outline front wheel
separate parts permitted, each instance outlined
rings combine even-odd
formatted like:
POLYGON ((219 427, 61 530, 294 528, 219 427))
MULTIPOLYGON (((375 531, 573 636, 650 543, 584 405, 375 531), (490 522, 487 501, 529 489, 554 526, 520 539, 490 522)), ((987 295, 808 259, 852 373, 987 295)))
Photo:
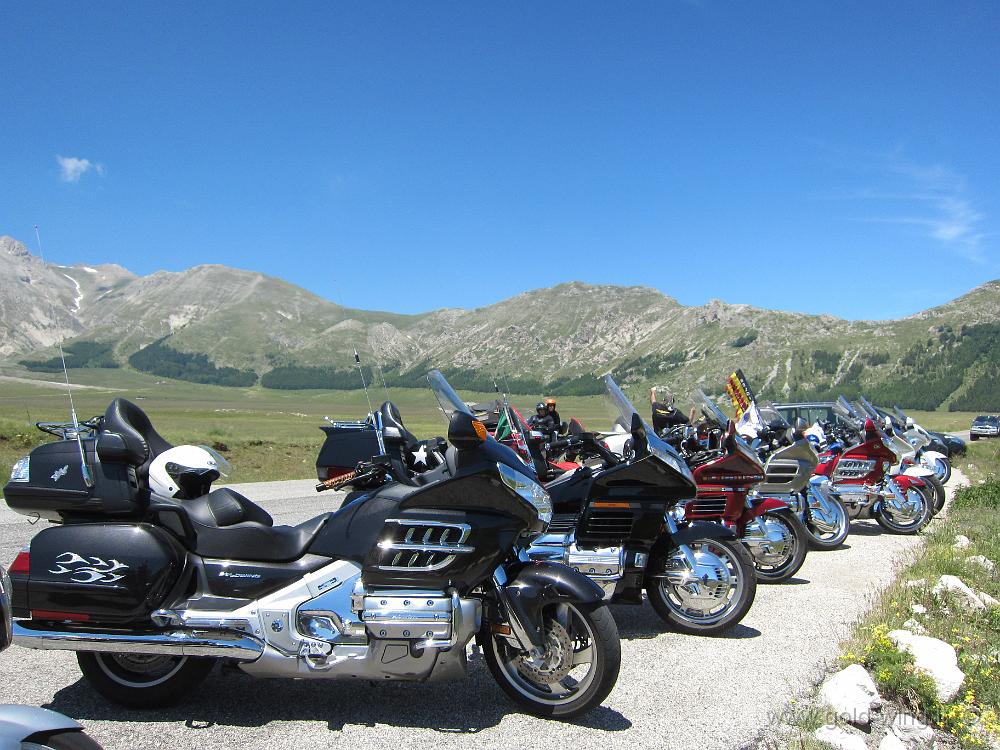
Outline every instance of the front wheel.
POLYGON ((952 468, 950 460, 946 458, 936 458, 930 468, 934 471, 937 478, 942 484, 946 484, 951 479, 952 468))
POLYGON ((893 533, 904 534, 917 534, 932 518, 933 494, 929 487, 911 486, 905 493, 905 502, 900 510, 891 505, 892 500, 884 499, 880 502, 876 516, 877 523, 883 528, 893 533))
POLYGON ((935 476, 928 475, 920 477, 924 482, 926 486, 927 492, 931 499, 931 513, 932 517, 937 515, 944 507, 946 499, 946 492, 942 482, 935 476))
POLYGON ((61 730, 51 733, 38 733, 27 738, 21 745, 22 750, 70 750, 103 750, 102 746, 81 730, 61 730))
POLYGON ((808 542, 810 547, 819 550, 832 550, 843 544, 849 534, 850 528, 850 518, 845 505, 837 496, 824 498, 825 508, 807 509, 805 523, 809 535, 808 542))
POLYGON ((550 718, 569 719, 591 710, 607 698, 617 679, 621 662, 620 640, 616 624, 607 606, 602 604, 588 606, 562 602, 548 605, 542 612, 545 646, 528 654, 498 633, 482 632, 476 637, 491 673, 505 693, 531 713, 550 718))
POLYGON ((77 658, 81 672, 94 689, 107 699, 124 706, 136 708, 151 708, 171 705, 190 694, 208 675, 215 663, 214 659, 121 653, 103 653, 77 652, 77 658))
POLYGON ((807 554, 809 534, 800 520, 791 510, 786 509, 765 513, 760 519, 767 535, 767 542, 759 544, 760 554, 752 554, 758 581, 766 583, 776 583, 785 581, 794 576, 804 563, 807 554))
POLYGON ((680 632, 697 635, 717 635, 738 624, 749 610, 755 597, 757 581, 752 558, 739 540, 699 539, 685 546, 690 557, 679 546, 654 557, 649 564, 651 573, 646 580, 646 592, 655 611, 671 628, 680 632))

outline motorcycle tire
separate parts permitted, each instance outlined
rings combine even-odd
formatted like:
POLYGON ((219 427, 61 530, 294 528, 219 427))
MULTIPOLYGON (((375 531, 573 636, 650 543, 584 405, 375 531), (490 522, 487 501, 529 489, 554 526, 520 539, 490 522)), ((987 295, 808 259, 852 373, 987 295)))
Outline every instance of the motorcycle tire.
POLYGON ((832 550, 841 546, 849 535, 851 519, 844 503, 837 497, 832 497, 827 500, 835 508, 835 512, 841 520, 837 532, 830 536, 826 536, 809 521, 805 521, 808 534, 808 545, 815 550, 832 550))
POLYGON ((932 517, 937 515, 944 507, 946 500, 946 491, 941 481, 936 476, 922 477, 932 490, 933 498, 932 517))
POLYGON ((552 667, 547 660, 538 668, 525 661, 525 655, 517 651, 505 638, 486 629, 476 636, 491 674, 507 695, 530 713, 547 718, 567 720, 592 710, 606 698, 616 683, 621 665, 621 648, 617 625, 606 604, 584 606, 570 603, 548 605, 543 612, 547 642, 553 645, 552 653, 563 653, 563 658, 552 667), (569 665, 565 664, 565 646, 571 643, 572 664, 577 664, 575 654, 590 651, 591 662, 579 662, 589 666, 585 674, 563 673, 569 665), (568 678, 571 682, 569 695, 559 695, 552 685, 566 686, 562 682, 568 678), (568 629, 562 622, 569 622, 568 629))
POLYGON ((875 515, 877 523, 884 529, 892 533, 903 534, 916 534, 928 524, 932 517, 933 499, 933 493, 929 488, 913 486, 908 492, 918 492, 923 500, 923 511, 917 520, 908 524, 897 523, 885 506, 884 502, 880 504, 875 515))
POLYGON ((802 522, 790 509, 769 512, 763 515, 784 526, 793 546, 792 551, 780 565, 772 567, 762 567, 755 558, 754 562, 757 579, 760 583, 780 583, 793 577, 804 563, 808 549, 808 539, 811 535, 802 522))
POLYGON ((22 748, 57 750, 103 750, 102 746, 94 740, 82 730, 62 730, 51 733, 38 733, 26 738, 22 744, 22 748))
POLYGON ((98 693, 112 702, 131 708, 152 708, 172 705, 191 694, 208 675, 216 663, 212 658, 149 656, 134 654, 117 654, 90 652, 77 652, 78 665, 85 678, 98 693))
MULTIPOLYGON (((646 592, 652 607, 671 629, 685 634, 709 636, 720 634, 739 624, 749 610, 755 598, 757 583, 757 577, 751 556, 742 543, 737 540, 700 539, 688 545, 694 552, 706 548, 715 555, 724 554, 737 578, 737 592, 724 610, 701 617, 685 613, 681 602, 677 601, 677 589, 664 578, 647 577, 646 592)), ((676 548, 652 556, 648 569, 652 571, 665 570, 667 563, 676 553, 676 548)))

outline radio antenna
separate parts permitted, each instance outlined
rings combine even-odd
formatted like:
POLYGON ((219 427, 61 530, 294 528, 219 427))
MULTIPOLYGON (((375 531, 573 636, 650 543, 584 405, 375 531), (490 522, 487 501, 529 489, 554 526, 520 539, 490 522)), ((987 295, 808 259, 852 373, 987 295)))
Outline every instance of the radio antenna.
POLYGON ((374 412, 370 398, 366 381, 363 371, 359 354, 357 349, 355 347, 354 352, 355 361, 359 372, 369 408, 369 413, 374 416, 374 412))
MULTIPOLYGON (((86 455, 81 438, 79 423, 72 393, 72 388, 69 381, 62 342, 60 339, 58 346, 70 408, 71 421, 78 446, 81 464, 81 473, 85 486, 89 488, 94 487, 94 480, 87 464, 86 455)), ((39 258, 44 262, 44 257, 39 227, 36 223, 34 229, 39 252, 39 258)))

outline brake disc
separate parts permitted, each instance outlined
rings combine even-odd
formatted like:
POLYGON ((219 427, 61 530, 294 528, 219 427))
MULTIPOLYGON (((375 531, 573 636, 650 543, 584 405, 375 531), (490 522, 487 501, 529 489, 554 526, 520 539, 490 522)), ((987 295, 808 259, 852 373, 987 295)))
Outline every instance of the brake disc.
POLYGON ((567 676, 573 667, 573 646, 571 637, 564 626, 557 621, 551 620, 546 623, 545 636, 545 650, 535 658, 527 654, 519 656, 517 668, 521 674, 538 684, 552 684, 560 681, 567 676))

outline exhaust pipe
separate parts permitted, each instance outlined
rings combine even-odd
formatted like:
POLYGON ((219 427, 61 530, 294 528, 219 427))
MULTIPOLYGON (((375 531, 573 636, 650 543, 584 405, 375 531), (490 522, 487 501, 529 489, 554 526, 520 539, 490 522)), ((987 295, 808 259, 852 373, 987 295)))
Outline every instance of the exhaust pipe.
POLYGON ((226 658, 241 661, 253 661, 259 658, 264 650, 264 643, 250 634, 237 631, 184 629, 169 631, 152 631, 133 633, 46 629, 30 627, 29 621, 13 621, 13 643, 24 647, 36 649, 180 656, 226 658))

